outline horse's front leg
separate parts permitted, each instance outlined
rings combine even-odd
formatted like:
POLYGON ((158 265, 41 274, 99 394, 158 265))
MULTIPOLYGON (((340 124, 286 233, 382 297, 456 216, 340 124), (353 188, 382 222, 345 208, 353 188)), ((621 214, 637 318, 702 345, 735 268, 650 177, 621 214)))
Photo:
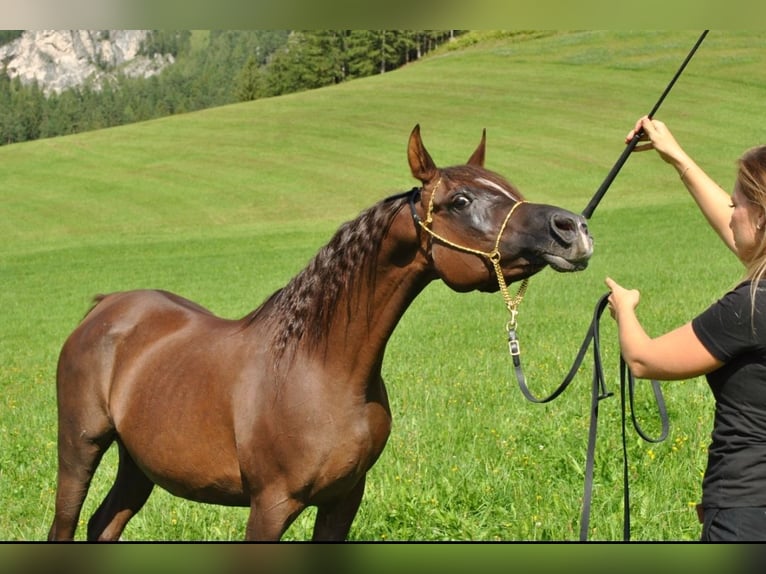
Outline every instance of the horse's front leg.
POLYGON ((362 476, 346 497, 338 499, 332 503, 328 503, 318 507, 313 534, 313 541, 342 541, 346 539, 361 502, 365 488, 366 474, 362 476))
POLYGON ((246 532, 246 541, 278 541, 295 519, 305 509, 305 504, 294 499, 281 492, 264 492, 251 497, 251 503, 246 532))

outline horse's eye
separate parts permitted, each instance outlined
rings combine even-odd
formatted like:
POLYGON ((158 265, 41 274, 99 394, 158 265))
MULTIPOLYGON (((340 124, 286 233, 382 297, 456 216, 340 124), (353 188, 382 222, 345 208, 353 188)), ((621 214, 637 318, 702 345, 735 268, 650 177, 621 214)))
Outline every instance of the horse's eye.
POLYGON ((467 196, 463 194, 458 194, 453 198, 452 203, 452 208, 457 209, 463 209, 469 206, 472 200, 467 196))

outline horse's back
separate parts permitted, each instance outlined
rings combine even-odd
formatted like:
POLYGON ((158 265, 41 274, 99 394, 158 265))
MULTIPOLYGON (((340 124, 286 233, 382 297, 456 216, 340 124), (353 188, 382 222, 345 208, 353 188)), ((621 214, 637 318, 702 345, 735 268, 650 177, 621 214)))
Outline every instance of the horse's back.
POLYGON ((115 329, 134 326, 142 322, 151 321, 155 328, 163 325, 172 330, 179 320, 189 319, 194 316, 207 317, 213 319, 217 319, 210 311, 200 305, 173 293, 161 290, 135 290, 113 293, 96 297, 94 306, 82 321, 81 326, 93 320, 106 321, 115 329))
POLYGON ((149 290, 137 290, 97 296, 95 304, 65 342, 59 357, 57 380, 60 402, 64 395, 95 394, 106 403, 114 381, 127 368, 133 368, 141 357, 185 329, 191 323, 202 320, 206 321, 215 320, 214 316, 201 306, 168 292, 149 290))
POLYGON ((220 318, 198 304, 169 292, 157 290, 135 290, 99 296, 95 304, 64 344, 59 360, 59 385, 67 383, 67 369, 80 369, 95 373, 105 384, 108 379, 113 384, 134 374, 153 362, 156 372, 161 365, 183 356, 189 358, 215 352, 207 349, 223 335, 237 332, 237 322, 220 318))

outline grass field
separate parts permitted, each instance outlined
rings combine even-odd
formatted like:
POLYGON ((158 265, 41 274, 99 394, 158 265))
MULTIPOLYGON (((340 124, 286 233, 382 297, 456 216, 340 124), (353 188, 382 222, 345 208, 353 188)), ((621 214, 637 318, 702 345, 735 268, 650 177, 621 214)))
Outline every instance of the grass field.
MULTIPOLYGON (((173 290, 227 317, 243 316, 298 271, 341 224, 378 199, 413 186, 406 159, 407 136, 417 122, 437 165, 463 163, 477 144, 483 127, 488 131, 487 166, 509 177, 530 199, 581 211, 623 149, 623 138, 637 117, 649 111, 695 40, 699 32, 602 32, 513 35, 487 32, 462 38, 455 46, 395 72, 334 87, 74 136, 0 148, 0 540, 43 540, 52 519, 56 464, 55 364, 60 347, 97 293, 143 287, 173 290)), ((544 407, 526 402, 513 379, 504 336, 505 312, 499 295, 455 293, 434 283, 414 303, 391 338, 384 366, 395 424, 387 448, 368 478, 367 493, 350 535, 355 540, 577 540, 588 424, 590 373, 587 368, 564 396, 544 407)), ((597 250, 587 271, 567 276, 546 270, 533 279, 518 318, 526 371, 535 394, 552 390, 568 370, 608 276, 642 291, 641 319, 654 335, 688 320, 740 279, 741 267, 707 228, 674 172, 653 153, 631 158, 591 220, 597 250)), ((697 160, 728 190, 736 159, 745 148, 764 142, 766 34, 712 31, 658 114, 697 160)), ((650 446, 631 433, 629 445, 633 540, 694 540, 700 531, 692 505, 698 501, 714 404, 703 379, 663 384, 672 424, 668 441, 650 446)), ((189 503, 157 490, 123 534, 126 540, 241 540, 248 511, 189 503)), ((618 397, 602 403, 590 539, 619 540, 622 535, 622 476, 618 397)), ((101 465, 83 511, 83 524, 110 487, 117 460, 112 450, 101 465)), ((607 319, 601 328, 611 390, 618 394, 616 332, 607 319)), ((640 386, 637 411, 650 433, 659 428, 647 384, 640 386)), ((307 510, 287 533, 287 540, 310 537, 313 513, 307 510)))

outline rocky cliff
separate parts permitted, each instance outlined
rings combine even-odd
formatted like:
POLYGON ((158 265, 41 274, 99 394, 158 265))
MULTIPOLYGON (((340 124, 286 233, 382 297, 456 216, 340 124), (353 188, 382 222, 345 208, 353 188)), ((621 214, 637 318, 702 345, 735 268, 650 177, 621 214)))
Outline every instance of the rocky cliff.
POLYGON ((46 94, 59 93, 63 90, 90 82, 95 86, 118 73, 134 77, 148 77, 159 72, 174 61, 170 54, 139 55, 141 44, 147 36, 149 30, 47 30, 33 31, 29 30, 16 40, 0 48, 0 73, 4 72, 12 78, 19 77, 22 83, 28 84, 35 81, 46 94))

